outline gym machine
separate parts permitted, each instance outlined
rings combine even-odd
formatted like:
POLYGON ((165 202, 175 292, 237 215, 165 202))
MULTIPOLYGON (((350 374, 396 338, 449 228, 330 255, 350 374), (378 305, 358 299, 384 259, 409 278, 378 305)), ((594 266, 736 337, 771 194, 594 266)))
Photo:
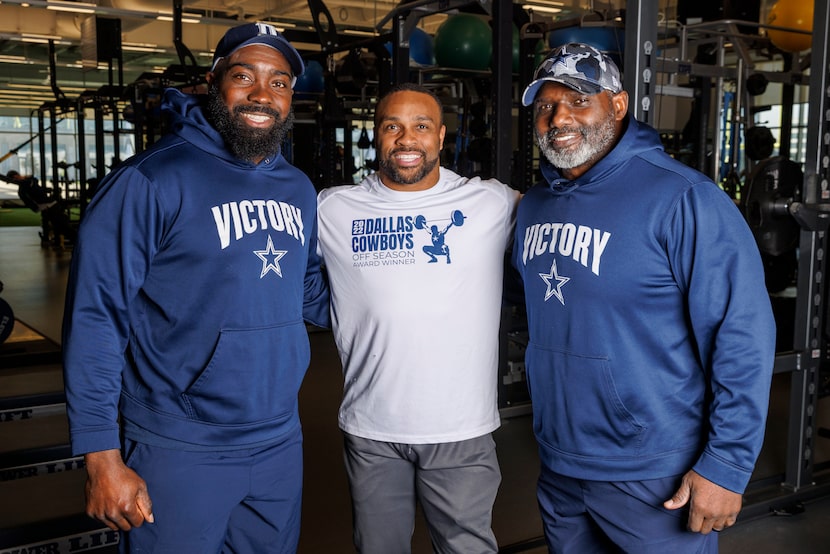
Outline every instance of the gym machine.
MULTIPOLYGON (((768 176, 772 174, 793 178, 791 165, 779 159, 769 162, 755 173, 757 181, 750 183, 743 205, 757 236, 764 236, 763 224, 779 218, 781 236, 760 241, 759 247, 773 250, 786 248, 785 243, 793 240, 796 226, 798 255, 794 330, 791 350, 777 352, 773 372, 791 374, 786 465, 783 475, 750 483, 741 517, 748 518, 774 513, 792 513, 798 510, 801 501, 830 493, 830 479, 826 464, 817 464, 814 459, 816 440, 827 432, 818 430, 816 408, 823 389, 827 395, 827 384, 820 373, 828 365, 827 286, 825 275, 828 224, 830 220, 830 167, 826 162, 830 155, 830 121, 826 116, 830 103, 830 84, 827 79, 830 66, 830 6, 825 2, 816 0, 814 10, 809 78, 799 75, 799 67, 789 68, 783 74, 763 73, 766 79, 792 83, 794 78, 809 86, 809 107, 806 159, 802 180, 784 186, 768 176)), ((690 63, 683 51, 677 60, 657 59, 657 24, 651 19, 659 12, 656 0, 627 0, 625 69, 624 84, 637 117, 650 123, 653 119, 654 95, 660 91, 655 80, 657 69, 674 74, 701 74, 720 79, 724 78, 723 68, 690 63)), ((748 68, 740 65, 747 54, 741 52, 737 71, 730 77, 737 80, 746 80, 748 68)), ((740 35, 741 29, 731 28, 728 33, 740 35)), ((789 135, 781 138, 782 144, 789 145, 789 135)))

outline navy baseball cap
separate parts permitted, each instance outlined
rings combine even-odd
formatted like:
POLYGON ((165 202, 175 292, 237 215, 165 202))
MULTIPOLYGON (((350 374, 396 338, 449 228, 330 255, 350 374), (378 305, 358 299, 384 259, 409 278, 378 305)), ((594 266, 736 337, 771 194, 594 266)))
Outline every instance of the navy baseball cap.
POLYGON ((522 105, 527 106, 532 104, 539 89, 547 82, 556 82, 580 92, 592 95, 597 93, 604 89, 618 94, 622 89, 619 69, 611 58, 594 47, 587 44, 577 43, 568 43, 552 50, 537 68, 534 75, 534 79, 526 88, 522 96, 522 105))
POLYGON ((220 60, 229 56, 241 48, 255 44, 261 44, 269 47, 281 53, 287 60, 293 72, 292 86, 297 77, 303 74, 305 68, 303 60, 298 52, 273 25, 262 23, 249 23, 234 27, 228 30, 219 42, 215 50, 211 70, 213 71, 220 60))

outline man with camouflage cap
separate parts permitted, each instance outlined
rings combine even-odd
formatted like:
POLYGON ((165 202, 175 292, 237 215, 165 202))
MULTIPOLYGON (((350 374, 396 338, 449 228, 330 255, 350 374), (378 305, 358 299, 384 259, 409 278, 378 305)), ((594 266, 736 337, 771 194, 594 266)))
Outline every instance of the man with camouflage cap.
POLYGON ((589 45, 572 43, 554 49, 541 64, 521 97, 524 106, 533 106, 537 142, 543 155, 540 166, 544 181, 528 191, 519 206, 513 262, 523 279, 530 335, 526 363, 542 467, 537 492, 548 548, 553 552, 717 552, 717 532, 735 523, 745 489, 762 445, 775 346, 774 322, 765 287, 763 269, 754 239, 733 201, 707 177, 666 155, 655 130, 628 114, 628 95, 622 88, 619 69, 609 57, 589 45))

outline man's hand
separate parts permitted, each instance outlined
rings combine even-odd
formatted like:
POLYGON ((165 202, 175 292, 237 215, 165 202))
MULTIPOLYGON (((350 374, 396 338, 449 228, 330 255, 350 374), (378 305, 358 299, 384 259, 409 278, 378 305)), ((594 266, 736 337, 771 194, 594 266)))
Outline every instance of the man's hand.
POLYGON ((707 534, 713 530, 720 531, 733 525, 742 506, 742 495, 728 490, 704 478, 693 471, 689 471, 683 478, 679 488, 672 498, 663 503, 665 508, 671 510, 677 509, 689 504, 689 516, 688 527, 690 531, 707 534))
POLYGON ((118 450, 108 450, 85 454, 85 461, 88 477, 86 485, 86 514, 100 521, 111 529, 127 531, 134 527, 140 526, 146 521, 153 524, 152 505, 145 482, 139 475, 125 465, 118 450))

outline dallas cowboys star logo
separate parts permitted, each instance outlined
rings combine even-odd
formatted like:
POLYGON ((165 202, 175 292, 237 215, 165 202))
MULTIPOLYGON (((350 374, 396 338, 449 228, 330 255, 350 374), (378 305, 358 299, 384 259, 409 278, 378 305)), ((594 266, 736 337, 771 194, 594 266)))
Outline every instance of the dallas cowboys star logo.
POLYGON ((260 278, 263 278, 269 271, 273 271, 280 277, 282 277, 282 273, 279 261, 282 257, 286 255, 287 251, 275 249, 271 236, 269 234, 266 249, 264 250, 257 250, 253 251, 263 262, 260 278))
POLYGON ((546 284, 547 288, 544 300, 547 301, 551 296, 555 296, 564 307, 564 298, 561 290, 562 286, 568 282, 571 278, 558 275, 556 261, 554 258, 549 274, 539 273, 539 275, 546 284))

